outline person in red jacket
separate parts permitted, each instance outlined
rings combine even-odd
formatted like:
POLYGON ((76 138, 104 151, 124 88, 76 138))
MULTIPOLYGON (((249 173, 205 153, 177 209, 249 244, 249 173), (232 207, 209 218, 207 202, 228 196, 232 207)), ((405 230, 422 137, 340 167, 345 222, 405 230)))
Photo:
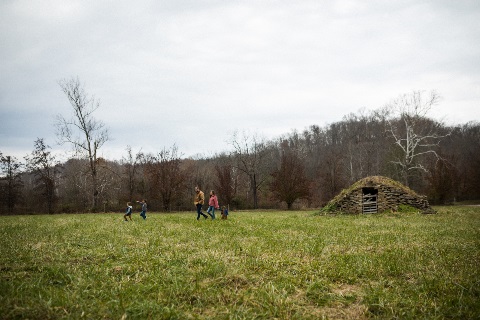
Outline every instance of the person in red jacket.
POLYGON ((216 195, 215 194, 214 190, 210 190, 209 206, 207 210, 207 214, 208 214, 211 216, 212 220, 215 219, 215 209, 219 209, 218 199, 216 195))

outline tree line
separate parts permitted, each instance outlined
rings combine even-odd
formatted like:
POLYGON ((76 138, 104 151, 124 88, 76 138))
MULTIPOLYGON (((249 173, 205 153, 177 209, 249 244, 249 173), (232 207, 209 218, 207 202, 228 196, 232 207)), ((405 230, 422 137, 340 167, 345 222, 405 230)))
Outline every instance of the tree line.
POLYGON ((185 158, 174 144, 155 153, 145 153, 127 146, 123 158, 112 162, 97 156, 99 150, 110 138, 104 123, 93 117, 100 104, 92 97, 88 96, 79 80, 74 78, 59 83, 72 108, 72 118, 57 117, 57 136, 60 142, 72 146, 73 153, 69 160, 59 163, 42 137, 34 141, 34 150, 22 160, 0 153, 0 202, 3 213, 37 213, 104 212, 123 210, 127 201, 138 199, 148 199, 150 210, 167 212, 193 210, 194 187, 198 185, 203 191, 215 190, 221 205, 229 205, 231 210, 263 208, 287 209, 321 207, 344 188, 364 177, 372 175, 383 175, 399 181, 421 194, 427 195, 430 204, 447 204, 456 201, 480 199, 480 123, 475 121, 460 125, 450 126, 429 117, 428 112, 441 100, 436 92, 428 93, 417 91, 400 96, 380 109, 347 115, 340 121, 323 126, 313 125, 301 131, 295 130, 269 141, 255 133, 237 132, 230 137, 231 150, 208 157, 185 158))

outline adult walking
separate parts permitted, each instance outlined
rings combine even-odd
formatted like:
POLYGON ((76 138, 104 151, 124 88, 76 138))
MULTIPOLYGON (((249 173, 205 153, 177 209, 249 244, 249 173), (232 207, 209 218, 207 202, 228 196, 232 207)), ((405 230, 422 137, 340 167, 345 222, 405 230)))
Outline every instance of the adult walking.
POLYGON ((212 218, 212 220, 215 219, 215 209, 219 209, 218 199, 216 195, 215 194, 214 190, 211 190, 210 195, 209 202, 209 206, 207 210, 207 214, 209 214, 212 218))
POLYGON ((194 206, 195 204, 197 211, 197 220, 199 220, 201 214, 205 219, 209 218, 202 212, 202 207, 204 203, 204 194, 197 185, 195 188, 194 206))

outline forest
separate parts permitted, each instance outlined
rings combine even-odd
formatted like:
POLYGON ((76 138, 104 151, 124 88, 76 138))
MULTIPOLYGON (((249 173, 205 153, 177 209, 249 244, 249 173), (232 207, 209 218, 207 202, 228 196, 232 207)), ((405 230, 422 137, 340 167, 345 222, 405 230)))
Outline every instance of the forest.
POLYGON ((297 209, 321 207, 342 190, 362 178, 373 175, 382 175, 401 182, 418 193, 427 196, 430 204, 444 205, 456 202, 480 199, 480 122, 474 121, 459 125, 448 125, 431 118, 428 113, 439 101, 438 93, 417 91, 402 95, 378 110, 364 110, 344 116, 342 120, 324 126, 312 125, 302 131, 295 130, 273 139, 262 138, 258 133, 238 131, 230 137, 231 150, 208 157, 184 158, 176 145, 167 146, 155 153, 146 153, 126 145, 123 159, 110 161, 97 156, 97 152, 109 139, 104 123, 92 116, 99 105, 87 97, 78 81, 72 80, 63 83, 62 88, 72 105, 77 122, 74 126, 59 115, 56 134, 63 142, 72 146, 72 155, 67 161, 60 163, 42 137, 36 140, 32 152, 21 160, 0 152, 0 201, 2 214, 68 213, 91 212, 121 212, 129 201, 147 199, 150 211, 169 212, 193 210, 194 187, 198 185, 206 194, 214 189, 221 205, 228 205, 231 210, 256 209, 297 209), (81 135, 73 134, 75 128, 81 135))

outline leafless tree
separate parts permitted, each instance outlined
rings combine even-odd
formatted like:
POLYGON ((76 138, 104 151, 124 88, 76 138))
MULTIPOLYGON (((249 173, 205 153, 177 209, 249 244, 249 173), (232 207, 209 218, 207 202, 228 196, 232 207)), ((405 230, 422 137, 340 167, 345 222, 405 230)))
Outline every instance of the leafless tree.
POLYGON ((452 161, 448 160, 442 154, 442 159, 438 160, 433 158, 429 160, 429 171, 425 178, 429 183, 427 192, 430 204, 442 204, 452 203, 455 198, 455 188, 459 181, 458 172, 452 164, 452 161))
POLYGON ((83 212, 88 209, 91 205, 89 201, 91 190, 90 192, 89 176, 88 161, 85 159, 75 159, 73 158, 63 163, 59 181, 58 184, 58 195, 60 199, 60 207, 63 212, 83 212))
POLYGON ((297 199, 308 198, 310 194, 309 185, 309 181, 306 176, 304 167, 303 160, 296 150, 292 150, 287 146, 289 142, 283 141, 281 148, 281 158, 280 167, 271 174, 273 178, 270 187, 273 192, 274 196, 277 200, 286 202, 288 210, 292 209, 292 205, 297 199))
POLYGON ((91 211, 97 211, 99 193, 98 186, 98 169, 99 163, 97 157, 99 149, 109 140, 108 131, 103 122, 98 120, 93 117, 93 113, 100 107, 100 103, 92 96, 88 96, 78 78, 71 78, 73 79, 59 81, 59 84, 62 90, 67 97, 70 104, 73 109, 73 116, 67 119, 61 115, 57 115, 57 121, 56 125, 57 131, 57 135, 60 144, 68 143, 72 145, 76 155, 88 160, 91 183, 91 211))
POLYGON ((128 200, 131 201, 134 199, 134 195, 137 183, 136 178, 137 174, 142 163, 142 159, 144 158, 144 154, 139 150, 134 156, 133 154, 131 146, 127 146, 126 150, 127 152, 127 156, 122 158, 122 162, 124 169, 124 177, 126 181, 126 185, 128 190, 128 200))
POLYGON ((55 207, 57 200, 56 190, 57 180, 57 176, 59 173, 58 167, 59 163, 49 150, 50 146, 46 145, 43 138, 38 138, 34 143, 34 149, 30 156, 25 157, 28 171, 29 170, 35 175, 35 185, 34 189, 38 190, 40 194, 39 202, 47 205, 47 212, 51 214, 54 213, 55 207))
POLYGON ((442 148, 448 156, 449 163, 453 165, 458 175, 455 180, 456 191, 454 196, 456 200, 471 200, 480 198, 480 122, 476 121, 472 121, 461 126, 456 127, 452 129, 452 133, 448 138, 442 141, 442 148))
POLYGON ((246 175, 247 175, 250 183, 250 188, 253 200, 253 207, 254 209, 258 208, 258 193, 261 186, 266 180, 268 176, 265 171, 266 164, 264 160, 266 155, 266 150, 267 150, 265 141, 256 134, 250 135, 244 132, 240 138, 236 131, 233 135, 231 142, 234 148, 232 155, 235 160, 235 167, 246 175))
POLYGON ((427 115, 433 106, 437 105, 440 99, 439 95, 433 90, 427 97, 422 91, 415 91, 410 94, 405 94, 394 100, 386 106, 386 129, 388 133, 393 139, 395 144, 400 152, 391 163, 399 167, 405 184, 408 186, 410 181, 410 173, 415 170, 421 170, 427 172, 427 168, 421 163, 420 158, 428 154, 440 158, 435 149, 439 143, 447 134, 440 134, 441 124, 427 118, 427 115))
POLYGON ((237 179, 234 173, 234 169, 231 163, 231 158, 225 155, 222 155, 217 158, 215 166, 215 174, 218 180, 214 183, 217 194, 221 203, 228 205, 233 203, 232 201, 235 195, 237 186, 237 179))
POLYGON ((21 173, 22 165, 15 157, 11 156, 4 156, 0 151, 0 201, 5 204, 7 208, 9 213, 13 213, 15 207, 19 202, 22 189, 23 185, 21 178, 21 173))
POLYGON ((343 138, 344 166, 348 176, 348 185, 353 183, 364 177, 371 175, 377 175, 381 173, 381 163, 385 148, 382 147, 385 142, 384 126, 376 117, 373 112, 367 113, 363 110, 359 110, 359 114, 350 114, 344 117, 339 123, 342 127, 341 134, 343 138))
POLYGON ((97 160, 97 177, 98 181, 97 185, 98 191, 98 199, 103 205, 103 211, 106 212, 113 206, 118 205, 118 203, 120 192, 120 188, 122 180, 122 173, 120 167, 120 165, 116 162, 109 161, 103 158, 99 157, 97 160))
POLYGON ((324 195, 327 198, 322 200, 330 199, 338 193, 346 186, 348 179, 348 171, 345 163, 347 160, 345 157, 345 136, 343 132, 340 123, 333 123, 335 124, 330 124, 324 133, 320 165, 317 169, 324 195))
POLYGON ((146 157, 146 171, 150 180, 151 192, 160 195, 163 209, 166 211, 170 211, 175 202, 179 201, 186 188, 186 172, 183 171, 181 167, 181 159, 178 153, 178 149, 175 145, 169 149, 165 148, 156 155, 150 155, 146 157))

